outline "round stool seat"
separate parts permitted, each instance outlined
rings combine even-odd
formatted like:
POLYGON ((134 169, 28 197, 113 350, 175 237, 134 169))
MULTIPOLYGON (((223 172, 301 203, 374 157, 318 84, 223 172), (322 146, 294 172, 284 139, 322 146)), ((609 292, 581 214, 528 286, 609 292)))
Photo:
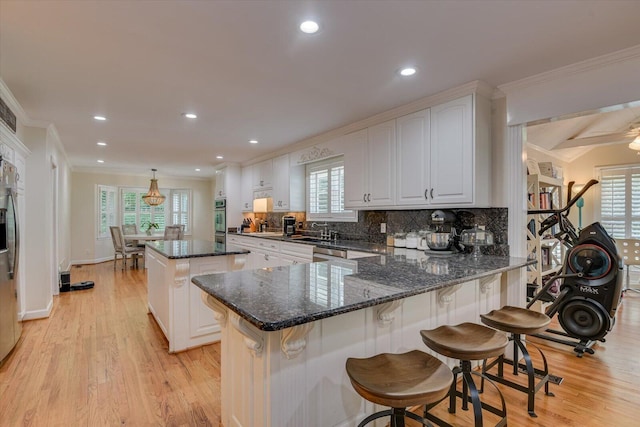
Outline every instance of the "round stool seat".
POLYGON ((454 377, 448 366, 433 356, 418 350, 414 350, 403 354, 392 354, 384 353, 365 359, 349 358, 346 363, 346 371, 356 392, 368 401, 393 408, 403 408, 434 403, 444 398, 449 392, 454 377))
POLYGON ((456 326, 444 325, 432 330, 421 330, 420 333, 425 344, 434 351, 445 356, 461 360, 480 360, 498 356, 502 354, 509 341, 507 337, 504 333, 479 324, 471 323, 463 323, 456 326))
POLYGON ((480 316, 483 323, 491 327, 503 331, 518 334, 533 334, 541 332, 545 330, 549 324, 551 320, 546 314, 523 308, 510 306, 504 306, 502 309, 494 310, 486 314, 480 316))

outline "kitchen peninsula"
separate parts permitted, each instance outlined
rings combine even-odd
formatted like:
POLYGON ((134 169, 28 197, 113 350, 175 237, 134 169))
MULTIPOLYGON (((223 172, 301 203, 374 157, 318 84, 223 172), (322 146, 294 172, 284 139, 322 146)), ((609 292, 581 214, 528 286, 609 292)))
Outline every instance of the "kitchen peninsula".
POLYGON ((372 404, 363 400, 352 390, 343 366, 348 357, 365 357, 384 352, 401 352, 418 348, 426 351, 418 330, 467 321, 477 322, 480 314, 504 305, 507 283, 502 277, 530 264, 526 259, 495 256, 473 257, 469 255, 424 255, 409 261, 403 256, 384 255, 351 260, 340 260, 193 277, 192 282, 202 289, 202 299, 214 311, 222 329, 221 366, 222 423, 227 427, 334 426, 352 426, 374 411, 372 404))
POLYGON ((148 307, 169 342, 169 352, 178 352, 189 348, 214 342, 220 340, 220 327, 211 311, 201 300, 199 290, 188 280, 196 275, 235 271, 243 268, 249 251, 232 247, 217 247, 214 242, 201 240, 177 240, 169 241, 161 240, 147 243, 145 251, 145 264, 148 270, 147 280, 148 300, 148 307))

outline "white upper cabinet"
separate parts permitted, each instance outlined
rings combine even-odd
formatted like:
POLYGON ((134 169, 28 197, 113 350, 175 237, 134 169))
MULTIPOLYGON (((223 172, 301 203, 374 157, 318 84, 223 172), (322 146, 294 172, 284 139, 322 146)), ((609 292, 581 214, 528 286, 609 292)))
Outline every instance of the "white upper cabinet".
POLYGON ((391 206, 395 203, 395 158, 396 124, 394 119, 369 128, 347 135, 345 142, 345 208, 369 208, 391 206))
POLYGON ((431 108, 431 155, 430 170, 431 188, 429 201, 431 205, 465 205, 477 207, 490 207, 491 185, 491 143, 490 139, 491 109, 489 100, 477 95, 469 95, 431 108))
POLYGON ((429 202, 430 180, 430 160, 431 156, 430 137, 430 113, 429 108, 397 119, 397 182, 396 203, 401 206, 424 205, 429 202))
POLYGON ((253 189, 258 190, 268 189, 272 188, 273 164, 272 158, 270 159, 253 165, 253 171, 252 175, 253 189))
POLYGON ((253 166, 247 166, 242 168, 241 175, 241 208, 242 212, 253 212, 253 193, 252 182, 253 174, 252 176, 253 166))
POLYGON ((225 182, 226 172, 226 167, 215 171, 215 199, 222 199, 226 198, 226 189, 225 182))
POLYGON ((273 201, 273 210, 285 212, 294 211, 305 211, 305 181, 304 166, 291 166, 289 154, 286 154, 273 159, 273 189, 272 193, 273 201))

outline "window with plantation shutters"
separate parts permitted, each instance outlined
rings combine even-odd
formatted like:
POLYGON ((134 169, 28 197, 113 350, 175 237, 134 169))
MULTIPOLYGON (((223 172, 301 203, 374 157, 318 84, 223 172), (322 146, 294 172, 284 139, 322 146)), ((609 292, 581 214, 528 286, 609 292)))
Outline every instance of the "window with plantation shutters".
POLYGON ((357 211, 345 210, 344 205, 344 162, 342 157, 336 157, 331 159, 313 163, 307 165, 306 173, 307 177, 307 220, 353 221, 357 219, 357 211))
POLYGON ((178 190, 171 190, 171 225, 185 225, 185 234, 190 234, 190 190, 182 189, 178 190))
MULTIPOLYGON (((161 232, 167 224, 165 208, 166 202, 158 206, 150 206, 143 201, 142 197, 147 194, 148 189, 142 188, 121 188, 121 206, 120 215, 122 224, 136 224, 139 232, 145 231, 148 227, 149 223, 157 223, 161 232)), ((165 193, 166 189, 161 192, 165 193)))
POLYGON ((640 238, 640 166, 633 167, 601 169, 600 174, 600 222, 610 235, 614 238, 640 238))
POLYGON ((161 189, 161 193, 167 195, 165 202, 158 206, 150 206, 143 201, 142 197, 147 194, 148 188, 113 187, 98 185, 98 238, 111 238, 108 226, 117 225, 127 225, 136 224, 139 233, 146 231, 150 223, 158 224, 158 232, 162 232, 166 225, 185 225, 185 234, 191 234, 192 213, 191 208, 191 189, 161 189), (120 204, 116 203, 118 191, 120 195, 120 204))
POLYGON ((98 228, 97 232, 98 238, 110 238, 110 233, 109 226, 117 225, 116 194, 118 190, 114 187, 99 185, 98 188, 98 206, 99 204, 98 213, 99 217, 98 222, 98 228))

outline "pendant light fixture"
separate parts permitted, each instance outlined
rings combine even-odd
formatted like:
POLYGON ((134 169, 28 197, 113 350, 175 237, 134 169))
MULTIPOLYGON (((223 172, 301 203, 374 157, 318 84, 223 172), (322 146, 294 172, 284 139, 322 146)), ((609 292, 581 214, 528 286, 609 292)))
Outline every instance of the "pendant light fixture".
POLYGON ((628 146, 629 148, 635 150, 640 151, 640 136, 639 134, 628 146))
POLYGON ((151 206, 156 206, 160 205, 164 202, 166 197, 159 192, 157 181, 155 177, 155 173, 158 169, 151 169, 153 173, 153 178, 151 179, 150 186, 148 193, 142 197, 143 201, 147 204, 151 206))

